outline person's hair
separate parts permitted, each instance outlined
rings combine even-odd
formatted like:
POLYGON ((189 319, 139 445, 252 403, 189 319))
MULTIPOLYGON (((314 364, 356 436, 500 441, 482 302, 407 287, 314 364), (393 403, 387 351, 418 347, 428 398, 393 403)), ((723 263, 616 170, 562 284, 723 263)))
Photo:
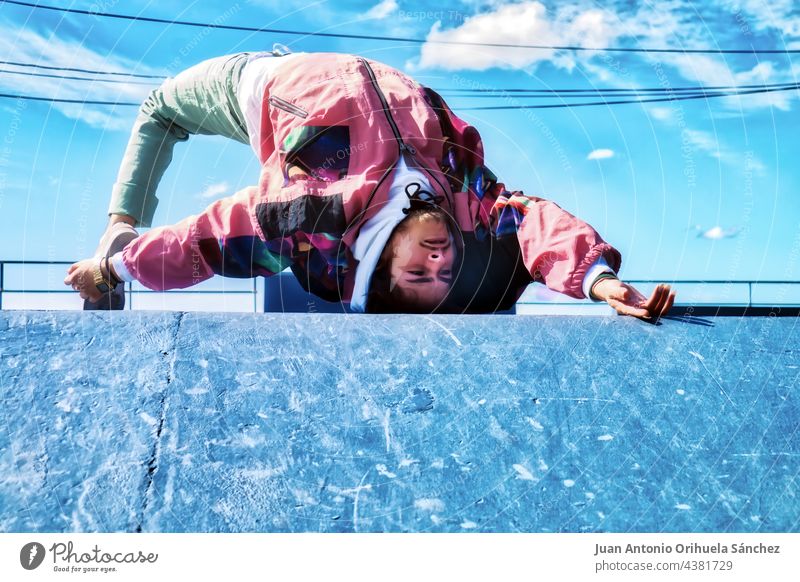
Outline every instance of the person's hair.
POLYGON ((458 263, 459 255, 455 226, 447 212, 437 206, 427 204, 422 207, 410 209, 408 215, 398 224, 383 250, 372 276, 367 298, 366 313, 423 313, 442 312, 446 310, 445 304, 431 308, 420 305, 412 298, 407 296, 399 286, 392 286, 391 277, 391 268, 395 255, 395 241, 414 224, 431 220, 439 222, 446 226, 455 252, 454 269, 458 263))

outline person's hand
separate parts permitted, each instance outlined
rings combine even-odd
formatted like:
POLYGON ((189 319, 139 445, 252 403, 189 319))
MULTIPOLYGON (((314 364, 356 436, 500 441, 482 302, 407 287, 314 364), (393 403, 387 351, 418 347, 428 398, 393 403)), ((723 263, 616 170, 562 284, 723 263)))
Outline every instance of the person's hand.
POLYGON ((632 286, 617 279, 607 278, 599 281, 593 287, 592 292, 595 297, 606 302, 621 315, 628 315, 654 322, 668 313, 675 300, 675 292, 671 290, 670 286, 665 284, 659 284, 648 299, 632 286))
POLYGON ((92 302, 97 302, 103 295, 94 282, 94 269, 98 259, 86 259, 73 264, 68 269, 64 284, 69 286, 78 291, 82 299, 87 299, 92 302))

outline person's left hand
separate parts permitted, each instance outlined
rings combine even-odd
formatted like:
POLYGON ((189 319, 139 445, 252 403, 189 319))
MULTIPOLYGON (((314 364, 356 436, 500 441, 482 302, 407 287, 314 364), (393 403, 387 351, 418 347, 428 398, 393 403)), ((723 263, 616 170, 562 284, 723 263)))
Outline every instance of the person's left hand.
POLYGON ((668 313, 675 300, 675 292, 671 290, 670 286, 665 284, 658 284, 648 299, 632 286, 617 279, 608 278, 597 282, 593 289, 594 296, 605 301, 620 314, 629 315, 652 322, 656 322, 660 318, 668 313))
POLYGON ((63 284, 71 286, 77 291, 82 299, 87 299, 92 302, 97 302, 102 296, 101 292, 94 283, 94 268, 98 259, 86 259, 73 264, 69 268, 63 284))

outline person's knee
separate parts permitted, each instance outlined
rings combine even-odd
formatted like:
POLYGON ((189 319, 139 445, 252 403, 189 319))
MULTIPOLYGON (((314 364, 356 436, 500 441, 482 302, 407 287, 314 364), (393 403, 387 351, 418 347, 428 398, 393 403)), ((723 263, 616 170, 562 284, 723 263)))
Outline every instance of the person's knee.
POLYGON ((136 226, 136 219, 131 216, 123 214, 109 214, 109 228, 115 224, 120 223, 124 223, 128 224, 132 226, 136 226))
POLYGON ((170 81, 168 80, 159 87, 150 91, 145 99, 139 107, 139 114, 151 117, 155 116, 159 110, 163 107, 164 103, 163 94, 164 84, 170 81))

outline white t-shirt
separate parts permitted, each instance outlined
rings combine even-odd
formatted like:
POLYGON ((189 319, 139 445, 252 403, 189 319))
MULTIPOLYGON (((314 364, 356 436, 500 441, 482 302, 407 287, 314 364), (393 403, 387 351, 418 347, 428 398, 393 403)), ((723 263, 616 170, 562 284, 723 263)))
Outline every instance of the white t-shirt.
POLYGON ((261 52, 250 55, 242 71, 239 82, 237 94, 240 108, 243 114, 250 143, 257 156, 260 155, 261 126, 263 99, 266 87, 275 69, 303 53, 292 53, 281 56, 275 56, 270 52, 261 52))
POLYGON ((357 312, 364 312, 371 279, 384 248, 395 228, 405 217, 403 210, 410 207, 410 201, 405 192, 406 186, 414 182, 419 183, 422 190, 431 191, 430 184, 426 176, 418 169, 408 167, 402 155, 394 172, 386 204, 372 217, 361 226, 352 250, 354 258, 358 261, 350 306, 351 310, 357 312))

